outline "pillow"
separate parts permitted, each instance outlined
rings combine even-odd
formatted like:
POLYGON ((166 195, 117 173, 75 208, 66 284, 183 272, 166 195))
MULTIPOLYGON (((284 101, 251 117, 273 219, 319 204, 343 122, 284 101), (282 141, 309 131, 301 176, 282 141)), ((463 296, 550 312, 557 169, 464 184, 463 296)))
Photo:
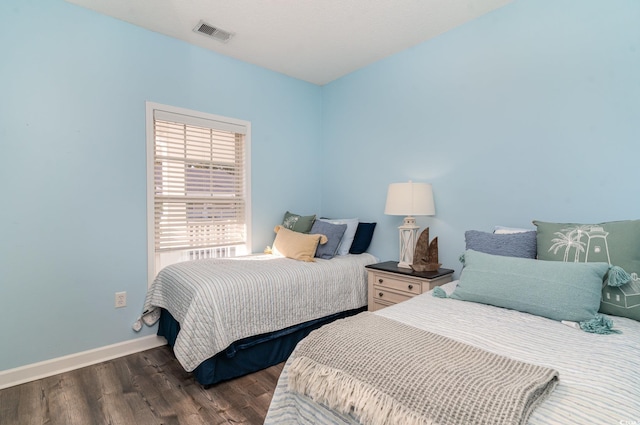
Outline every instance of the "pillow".
POLYGON ((349 250, 349 254, 361 254, 367 251, 367 250, 370 245, 376 225, 376 223, 367 223, 359 222, 355 232, 353 241, 349 250))
POLYGON ((325 219, 321 218, 320 220, 334 224, 346 224, 347 227, 341 241, 336 255, 345 255, 349 254, 349 251, 352 244, 359 221, 359 218, 347 219, 325 219))
POLYGON ((314 222, 316 217, 315 215, 303 216, 286 211, 281 225, 287 229, 302 233, 309 233, 314 222))
POLYGON ((315 262, 314 257, 318 244, 323 244, 327 242, 327 236, 316 234, 304 234, 287 229, 279 225, 273 229, 277 234, 273 244, 273 254, 283 256, 294 259, 309 262, 315 262))
POLYGON ((469 249, 489 254, 514 257, 529 258, 533 259, 536 258, 536 231, 529 231, 520 233, 506 234, 499 234, 470 230, 465 232, 466 249, 469 249))
POLYGON ((640 280, 637 276, 640 272, 640 220, 628 220, 592 224, 558 223, 532 221, 537 228, 537 253, 539 259, 569 262, 606 262, 612 265, 622 267, 631 277, 631 281, 619 287, 605 286, 602 291, 600 312, 608 314, 626 317, 640 321, 640 280))
POLYGON ((330 259, 334 257, 336 253, 341 240, 347 228, 347 224, 334 224, 321 220, 316 220, 313 225, 310 232, 312 234, 321 234, 326 236, 328 240, 326 244, 320 245, 316 248, 315 256, 316 258, 330 259))
POLYGON ((492 255, 471 250, 466 250, 464 256, 465 265, 456 288, 450 297, 455 299, 482 303, 516 310, 560 321, 584 322, 595 319, 599 308, 603 279, 609 268, 608 263, 568 263, 492 255))
POLYGON ((507 234, 522 233, 531 231, 535 231, 536 230, 530 229, 520 228, 516 228, 501 226, 494 226, 494 234, 507 234))

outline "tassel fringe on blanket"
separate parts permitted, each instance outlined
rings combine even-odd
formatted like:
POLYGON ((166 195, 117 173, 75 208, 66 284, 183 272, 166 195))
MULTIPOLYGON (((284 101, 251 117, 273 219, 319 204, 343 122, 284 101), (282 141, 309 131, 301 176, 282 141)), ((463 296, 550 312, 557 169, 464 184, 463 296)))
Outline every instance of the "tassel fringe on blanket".
POLYGON ((374 425, 396 424, 413 425, 437 425, 433 421, 415 414, 399 404, 391 397, 373 387, 335 369, 317 363, 306 357, 299 357, 294 360, 291 367, 299 372, 289 380, 289 388, 302 394, 314 394, 314 400, 327 406, 331 406, 336 410, 344 414, 352 413, 363 423, 374 425), (306 379, 299 379, 302 375, 306 379))

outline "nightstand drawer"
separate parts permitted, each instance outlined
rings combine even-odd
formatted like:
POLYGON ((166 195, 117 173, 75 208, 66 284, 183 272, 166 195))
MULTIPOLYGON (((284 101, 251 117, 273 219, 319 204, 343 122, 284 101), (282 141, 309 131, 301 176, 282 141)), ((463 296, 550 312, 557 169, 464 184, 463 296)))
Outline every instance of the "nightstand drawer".
POLYGON ((409 281, 405 278, 404 280, 396 279, 380 273, 375 273, 375 280, 374 284, 378 286, 384 286, 385 288, 392 289, 409 292, 415 295, 422 294, 421 283, 419 282, 413 282, 409 281))
POLYGON ((380 300, 386 302, 384 303, 389 303, 393 304, 408 300, 414 295, 403 294, 389 290, 385 287, 374 286, 373 290, 374 289, 373 294, 374 300, 380 300))
POLYGON ((393 303, 386 303, 378 299, 375 299, 369 307, 368 311, 376 311, 382 309, 391 305, 393 305, 393 303))

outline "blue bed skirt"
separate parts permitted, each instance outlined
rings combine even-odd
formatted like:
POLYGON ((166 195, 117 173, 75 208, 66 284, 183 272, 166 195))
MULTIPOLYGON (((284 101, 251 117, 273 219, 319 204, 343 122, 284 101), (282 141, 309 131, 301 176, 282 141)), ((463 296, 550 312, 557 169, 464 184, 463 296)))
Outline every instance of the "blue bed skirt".
MULTIPOLYGON (((308 335, 311 331, 335 320, 353 315, 366 310, 366 306, 361 308, 338 313, 322 318, 310 321, 277 331, 265 334, 249 337, 232 343, 227 349, 204 361, 193 371, 193 375, 200 384, 207 387, 222 381, 238 377, 261 370, 286 360, 292 352, 298 342, 308 335)), ((173 347, 180 328, 179 324, 167 310, 162 309, 157 334, 166 338, 169 345, 173 347)))

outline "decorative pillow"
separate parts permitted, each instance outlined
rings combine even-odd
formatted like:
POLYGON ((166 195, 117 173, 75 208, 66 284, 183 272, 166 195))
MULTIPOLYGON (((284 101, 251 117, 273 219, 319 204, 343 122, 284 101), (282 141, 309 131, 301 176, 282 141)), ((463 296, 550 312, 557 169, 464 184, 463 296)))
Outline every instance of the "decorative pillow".
POLYGON ((327 236, 318 234, 304 234, 287 229, 282 226, 278 225, 273 229, 277 234, 273 244, 272 254, 283 256, 294 259, 309 262, 315 261, 314 257, 318 244, 323 244, 327 242, 327 236))
POLYGON ((315 215, 303 216, 296 214, 287 211, 284 216, 282 226, 287 229, 302 233, 309 233, 314 222, 316 217, 315 215))
POLYGON ((595 319, 598 311, 603 280, 609 268, 608 263, 567 263, 492 255, 471 250, 466 250, 464 256, 465 267, 462 272, 457 286, 450 298, 487 304, 516 310, 560 321, 586 322, 595 319))
POLYGON ((359 218, 347 219, 325 219, 321 218, 320 220, 328 222, 334 224, 346 224, 347 227, 341 241, 336 255, 347 255, 354 239, 355 234, 359 222, 359 218))
POLYGON ((631 277, 631 281, 619 287, 605 286, 602 291, 600 310, 603 313, 631 318, 640 321, 640 259, 640 220, 629 220, 592 224, 556 223, 533 221, 537 228, 537 253, 539 259, 569 262, 604 262, 623 268, 631 277))
POLYGON ((470 230, 465 232, 466 249, 469 249, 489 254, 514 257, 529 258, 533 259, 536 258, 536 231, 529 231, 520 233, 504 234, 499 234, 470 230))
POLYGON ((532 231, 536 231, 533 229, 517 228, 501 226, 494 226, 494 234, 507 234, 522 233, 532 231))
POLYGON ((318 246, 315 253, 315 257, 325 259, 330 259, 334 257, 336 253, 341 240, 347 228, 347 224, 334 224, 321 220, 316 220, 313 225, 310 232, 312 234, 320 234, 325 235, 328 239, 327 243, 318 246))
POLYGON ((349 250, 349 254, 361 254, 366 252, 371 243, 376 224, 375 222, 371 223, 367 223, 359 222, 355 233, 353 241, 349 250))

